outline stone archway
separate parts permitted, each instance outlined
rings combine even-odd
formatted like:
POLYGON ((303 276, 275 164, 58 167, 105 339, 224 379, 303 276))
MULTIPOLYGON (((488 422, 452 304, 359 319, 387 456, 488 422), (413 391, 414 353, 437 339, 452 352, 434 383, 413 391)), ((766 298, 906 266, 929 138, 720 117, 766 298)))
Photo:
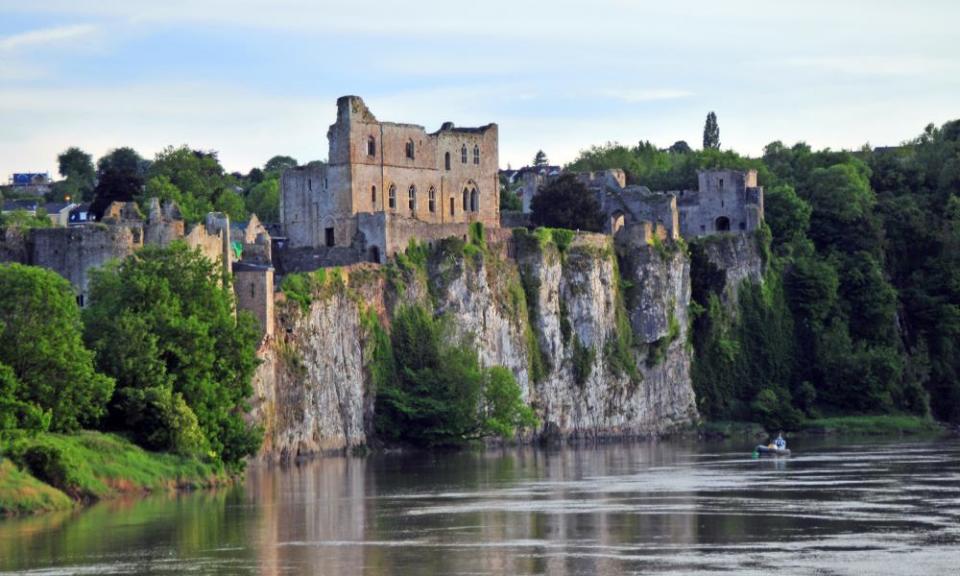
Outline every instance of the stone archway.
POLYGON ((715 221, 715 230, 719 232, 725 232, 730 231, 730 219, 725 216, 719 216, 715 221))

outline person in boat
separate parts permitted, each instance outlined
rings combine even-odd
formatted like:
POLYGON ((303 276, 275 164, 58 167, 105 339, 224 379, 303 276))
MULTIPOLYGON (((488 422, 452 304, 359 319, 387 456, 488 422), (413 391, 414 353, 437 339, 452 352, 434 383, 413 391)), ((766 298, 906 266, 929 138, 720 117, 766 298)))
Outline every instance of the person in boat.
POLYGON ((781 431, 777 437, 774 441, 774 446, 779 450, 784 450, 786 447, 786 442, 783 436, 781 431))

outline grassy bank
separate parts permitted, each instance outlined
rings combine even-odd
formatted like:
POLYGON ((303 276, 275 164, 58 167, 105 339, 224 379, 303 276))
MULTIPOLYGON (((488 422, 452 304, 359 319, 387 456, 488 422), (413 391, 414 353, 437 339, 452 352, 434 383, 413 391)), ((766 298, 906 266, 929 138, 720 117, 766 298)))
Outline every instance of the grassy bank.
POLYGON ((942 434, 947 431, 943 425, 935 421, 914 416, 892 415, 881 415, 877 416, 848 416, 816 419, 804 422, 800 432, 814 434, 874 435, 880 436, 891 435, 933 435, 942 434))
POLYGON ((224 480, 227 474, 218 466, 175 455, 149 452, 116 435, 85 431, 74 435, 42 434, 32 438, 20 438, 9 444, 0 474, 0 514, 26 513, 67 508, 78 502, 90 502, 123 494, 163 490, 212 486, 224 480))
MULTIPOLYGON (((874 415, 870 416, 845 416, 805 420, 798 430, 789 431, 790 436, 815 435, 844 435, 889 436, 912 435, 932 435, 945 434, 947 430, 944 425, 932 420, 908 415, 874 415)), ((768 432, 759 424, 751 422, 735 421, 703 422, 697 430, 700 435, 710 438, 734 438, 743 437, 758 438, 767 436, 768 432)))

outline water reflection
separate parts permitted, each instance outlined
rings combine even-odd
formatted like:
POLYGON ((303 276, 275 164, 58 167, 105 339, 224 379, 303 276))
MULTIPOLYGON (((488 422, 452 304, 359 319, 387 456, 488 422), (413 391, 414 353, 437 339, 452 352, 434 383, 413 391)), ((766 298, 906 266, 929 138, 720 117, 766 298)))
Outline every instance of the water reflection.
POLYGON ((749 459, 749 447, 658 442, 560 450, 526 448, 496 452, 323 459, 296 468, 252 467, 243 486, 226 490, 103 503, 85 511, 0 522, 0 570, 17 573, 58 574, 157 574, 187 571, 200 574, 514 574, 751 573, 922 574, 952 572, 960 558, 960 443, 830 445, 826 442, 799 444, 792 460, 749 459))

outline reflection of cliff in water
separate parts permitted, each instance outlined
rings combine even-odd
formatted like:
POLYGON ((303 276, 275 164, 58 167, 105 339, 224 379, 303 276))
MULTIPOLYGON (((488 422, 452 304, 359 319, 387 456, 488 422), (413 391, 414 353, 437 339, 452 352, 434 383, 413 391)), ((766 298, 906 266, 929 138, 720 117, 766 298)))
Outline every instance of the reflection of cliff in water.
POLYGON ((249 469, 245 486, 225 490, 104 503, 79 512, 0 521, 0 572, 36 570, 53 573, 333 574, 576 574, 789 572, 855 574, 952 574, 960 544, 960 440, 888 445, 879 442, 839 445, 837 440, 793 441, 794 457, 780 461, 750 458, 753 442, 703 445, 676 441, 550 449, 531 447, 483 452, 379 455, 366 458, 325 458, 286 468, 259 466, 249 469))

